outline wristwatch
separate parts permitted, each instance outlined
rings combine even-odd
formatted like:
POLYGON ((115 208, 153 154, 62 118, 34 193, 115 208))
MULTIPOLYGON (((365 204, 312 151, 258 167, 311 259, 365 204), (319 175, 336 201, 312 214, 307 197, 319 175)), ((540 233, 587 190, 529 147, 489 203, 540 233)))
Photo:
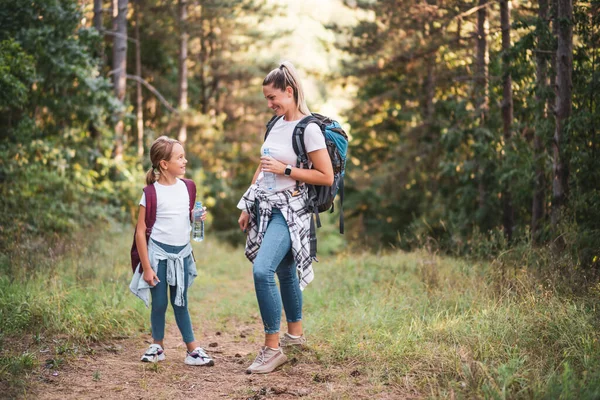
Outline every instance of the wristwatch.
POLYGON ((284 174, 286 176, 290 176, 292 171, 292 166, 288 164, 285 169, 284 174))

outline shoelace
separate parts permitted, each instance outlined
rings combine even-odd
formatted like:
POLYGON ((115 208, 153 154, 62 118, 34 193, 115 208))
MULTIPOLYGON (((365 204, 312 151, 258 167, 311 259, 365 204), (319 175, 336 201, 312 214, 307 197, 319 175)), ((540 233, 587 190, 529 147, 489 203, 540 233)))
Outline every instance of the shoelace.
POLYGON ((205 352, 202 348, 199 348, 193 351, 194 352, 189 353, 190 356, 195 357, 197 356, 203 359, 210 359, 210 358, 205 352))
POLYGON ((266 349, 267 348, 263 348, 263 350, 262 348, 254 361, 260 364, 264 364, 265 363, 266 349))
POLYGON ((159 355, 161 354, 161 350, 157 347, 153 346, 151 346, 145 354, 145 355, 149 356, 154 355, 159 355))

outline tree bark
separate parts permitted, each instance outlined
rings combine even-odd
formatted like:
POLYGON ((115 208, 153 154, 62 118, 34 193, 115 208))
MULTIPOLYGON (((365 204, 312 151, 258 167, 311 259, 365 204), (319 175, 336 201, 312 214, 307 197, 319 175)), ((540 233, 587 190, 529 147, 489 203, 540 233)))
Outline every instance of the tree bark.
MULTIPOLYGON (((93 25, 95 29, 103 35, 104 30, 103 23, 103 0, 94 0, 94 8, 93 25)), ((104 66, 105 62, 104 46, 103 41, 97 46, 96 53, 97 56, 101 62, 101 67, 104 66)))
MULTIPOLYGON (((116 98, 123 105, 126 93, 127 34, 127 16, 128 0, 113 0, 113 30, 118 34, 113 37, 113 82, 116 98)), ((124 130, 124 125, 122 111, 117 115, 115 127, 115 138, 114 157, 116 161, 122 160, 123 156, 124 130)))
MULTIPOLYGON (((482 129, 485 125, 489 106, 489 79, 488 75, 489 53, 487 42, 488 31, 489 27, 487 6, 488 0, 479 0, 479 8, 477 11, 477 27, 476 50, 476 66, 475 91, 476 111, 480 120, 479 124, 482 129)), ((486 174, 481 155, 476 155, 476 161, 478 172, 478 193, 479 213, 482 221, 486 220, 487 191, 485 184, 485 178, 486 174)), ((486 139, 481 137, 477 139, 482 143, 486 139)))
POLYGON ((553 189, 552 212, 552 224, 555 228, 560 221, 563 207, 565 203, 568 190, 568 167, 564 152, 564 133, 566 124, 571 114, 572 108, 572 80, 573 58, 573 11, 572 0, 558 0, 557 23, 558 34, 557 38, 556 83, 556 96, 555 119, 556 123, 553 141, 553 189))
MULTIPOLYGON (((143 157, 144 151, 144 129, 143 110, 143 106, 142 83, 138 81, 136 84, 136 112, 137 134, 137 153, 140 158, 143 157)), ((140 15, 141 9, 141 4, 140 0, 136 0, 135 21, 135 33, 136 45, 135 49, 136 75, 140 77, 142 76, 141 67, 141 41, 139 27, 141 19, 140 15)))
POLYGON ((185 113, 188 108, 188 102, 187 98, 188 92, 187 66, 188 50, 188 35, 186 23, 187 21, 187 0, 179 0, 179 17, 180 39, 179 64, 179 89, 178 106, 181 113, 181 116, 178 139, 183 145, 187 139, 187 128, 185 118, 185 113))
POLYGON ((545 215, 546 180, 545 167, 545 126, 544 122, 547 120, 549 107, 547 95, 548 78, 547 65, 547 57, 545 52, 548 50, 544 44, 546 41, 543 36, 547 35, 548 15, 548 0, 539 0, 538 19, 538 27, 543 27, 537 31, 538 43, 536 57, 536 84, 537 123, 534 139, 534 162, 535 168, 533 198, 532 205, 531 239, 533 244, 540 244, 541 225, 545 215))
MULTIPOLYGON (((511 4, 510 0, 500 0, 501 26, 502 34, 503 88, 503 99, 501 107, 502 111, 504 148, 504 158, 506 159, 512 147, 512 126, 513 114, 512 81, 510 70, 510 64, 509 53, 511 48, 510 27, 510 14, 511 4)), ((504 233, 509 242, 512 240, 514 221, 514 211, 512 203, 510 188, 511 184, 510 180, 503 184, 502 194, 503 222, 504 233)))

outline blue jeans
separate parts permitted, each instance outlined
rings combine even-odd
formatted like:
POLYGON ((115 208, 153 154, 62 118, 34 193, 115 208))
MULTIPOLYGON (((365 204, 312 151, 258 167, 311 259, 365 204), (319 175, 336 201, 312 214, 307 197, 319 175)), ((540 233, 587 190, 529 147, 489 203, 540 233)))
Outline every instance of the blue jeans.
MULTIPOLYGON (((151 318, 152 336, 154 340, 160 341, 164 339, 165 321, 165 316, 168 305, 167 290, 170 289, 170 298, 174 313, 177 325, 182 335, 184 343, 190 343, 194 341, 194 336, 190 317, 187 306, 188 269, 192 254, 184 260, 184 274, 185 280, 184 285, 184 306, 175 306, 176 286, 169 287, 167 283, 166 268, 167 260, 162 260, 158 262, 157 275, 160 282, 154 287, 150 289, 152 301, 151 310, 151 318)), ((186 246, 173 246, 153 241, 168 253, 178 253, 186 246)))
POLYGON ((253 270, 255 289, 265 331, 268 334, 278 333, 280 328, 282 305, 285 311, 287 322, 297 322, 302 320, 302 293, 299 286, 299 281, 296 269, 296 265, 291 248, 291 240, 287 223, 280 210, 274 208, 258 253, 254 261, 253 270), (278 275, 280 290, 278 290, 274 277, 275 273, 278 275))

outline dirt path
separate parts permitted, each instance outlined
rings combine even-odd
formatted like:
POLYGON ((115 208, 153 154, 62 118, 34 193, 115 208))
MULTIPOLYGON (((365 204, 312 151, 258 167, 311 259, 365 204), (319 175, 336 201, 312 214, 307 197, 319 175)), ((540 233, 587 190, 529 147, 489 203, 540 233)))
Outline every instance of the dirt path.
MULTIPOLYGON (((257 345, 248 341, 245 332, 261 329, 258 323, 254 326, 241 327, 239 332, 221 332, 206 330, 199 336, 202 344, 215 359, 215 367, 192 367, 184 364, 185 348, 183 343, 178 344, 173 340, 165 342, 166 360, 156 365, 141 363, 139 357, 151 338, 127 339, 96 347, 92 356, 81 357, 60 368, 57 373, 52 370, 44 370, 34 384, 27 397, 39 399, 248 399, 256 400, 261 399, 393 399, 414 397, 401 392, 398 388, 372 386, 358 370, 358 366, 349 365, 326 368, 318 363, 313 351, 309 349, 288 354, 290 361, 279 370, 269 375, 247 375, 244 370, 256 354, 257 345)), ((174 325, 168 325, 167 338, 177 338, 179 333, 174 325)))

